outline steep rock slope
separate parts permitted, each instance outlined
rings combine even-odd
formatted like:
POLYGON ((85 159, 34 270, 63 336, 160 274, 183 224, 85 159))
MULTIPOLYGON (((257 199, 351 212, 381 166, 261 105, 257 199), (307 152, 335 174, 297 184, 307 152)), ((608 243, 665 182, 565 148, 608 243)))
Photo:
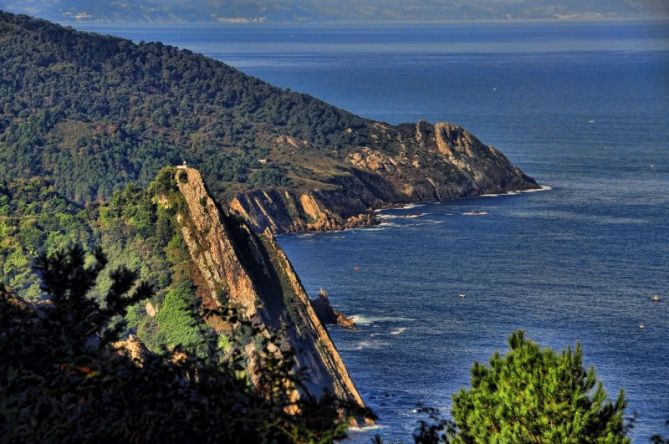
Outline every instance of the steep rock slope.
POLYGON ((325 390, 343 399, 353 401, 363 406, 363 402, 326 330, 319 320, 299 279, 289 261, 270 233, 256 234, 246 224, 222 211, 209 194, 199 171, 191 168, 180 167, 175 170, 178 187, 187 207, 178 217, 188 249, 210 299, 219 303, 223 297, 241 306, 249 317, 272 329, 285 331, 287 343, 296 353, 297 367, 309 369, 306 390, 319 397, 325 390))
POLYGON ((404 124, 396 127, 379 123, 373 124, 372 144, 351 149, 331 177, 325 180, 325 186, 305 191, 281 190, 263 190, 238 192, 229 202, 231 209, 248 219, 256 230, 270 229, 276 232, 292 231, 327 230, 374 224, 374 214, 368 210, 386 207, 393 204, 426 201, 443 201, 456 198, 539 188, 536 182, 516 167, 497 149, 485 145, 465 129, 449 123, 441 122, 433 125, 423 121, 414 125, 404 124), (383 149, 389 145, 393 146, 393 150, 383 149))
POLYGON ((537 187, 536 183, 512 165, 500 152, 486 146, 465 130, 448 123, 390 125, 356 116, 312 97, 277 88, 215 60, 158 43, 134 44, 127 40, 77 31, 43 21, 0 12, 0 164, 0 178, 44 176, 52 180, 57 191, 79 203, 104 200, 131 180, 146 185, 163 166, 179 164, 184 160, 198 168, 218 202, 247 217, 257 232, 269 228, 275 232, 332 229, 373 223, 373 217, 368 210, 402 202, 437 200, 537 187))

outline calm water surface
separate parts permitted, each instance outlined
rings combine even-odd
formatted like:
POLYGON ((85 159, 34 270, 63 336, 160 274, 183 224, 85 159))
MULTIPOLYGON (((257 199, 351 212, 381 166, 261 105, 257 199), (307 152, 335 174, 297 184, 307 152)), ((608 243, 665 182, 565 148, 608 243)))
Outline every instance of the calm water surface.
POLYGON ((638 413, 634 442, 646 442, 652 433, 669 433, 664 427, 669 409, 669 25, 649 22, 606 24, 440 25, 329 27, 292 26, 169 28, 89 28, 141 40, 160 40, 213 56, 274 84, 309 93, 361 115, 394 123, 419 120, 446 120, 462 124, 485 141, 501 148, 514 162, 552 191, 454 201, 383 212, 384 223, 376 228, 324 234, 281 237, 281 242, 311 294, 326 287, 335 306, 358 319, 358 331, 332 330, 332 335, 364 398, 380 417, 378 430, 353 434, 353 440, 367 442, 371 433, 408 440, 417 418, 412 409, 419 401, 448 411, 451 394, 469 384, 469 369, 475 360, 486 361, 493 351, 506 349, 506 339, 514 329, 523 329, 539 343, 559 349, 582 342, 588 364, 594 365, 612 397, 624 387, 629 400, 629 414, 638 413), (653 305, 648 298, 657 292, 665 301, 653 305), (480 216, 464 215, 474 209, 488 213, 480 216))

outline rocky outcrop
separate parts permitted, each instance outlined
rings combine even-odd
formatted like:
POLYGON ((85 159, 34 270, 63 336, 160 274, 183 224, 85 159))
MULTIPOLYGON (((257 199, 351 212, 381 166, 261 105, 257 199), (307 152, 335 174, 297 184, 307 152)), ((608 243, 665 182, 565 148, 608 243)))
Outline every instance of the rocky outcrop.
POLYGON ((271 190, 261 191, 239 192, 229 203, 230 210, 245 218, 256 232, 261 232, 268 228, 274 233, 312 231, 325 231, 373 225, 377 223, 374 213, 361 202, 346 197, 335 192, 322 193, 318 191, 296 192, 292 190, 271 190), (341 198, 340 204, 334 201, 341 198))
POLYGON ((326 290, 321 289, 316 298, 311 299, 311 303, 317 315, 323 324, 330 325, 337 325, 344 328, 350 329, 354 329, 356 325, 353 319, 347 317, 341 312, 333 308, 330 302, 326 290))
MULTIPOLYGON (((248 191, 239 191, 226 199, 231 210, 247 219, 254 230, 260 232, 269 228, 273 233, 308 231, 321 231, 371 225, 377 223, 372 210, 404 203, 447 200, 490 193, 498 193, 539 188, 536 182, 510 163, 500 151, 479 141, 476 137, 461 127, 444 122, 433 125, 425 122, 394 126, 374 122, 369 140, 375 143, 350 149, 334 159, 328 159, 328 173, 315 169, 302 174, 318 181, 309 186, 248 191)), ((283 137, 280 142, 292 151, 307 150, 306 142, 283 137)))
POLYGON ((150 353, 144 344, 134 335, 131 335, 124 340, 118 341, 111 344, 114 350, 120 353, 124 354, 140 366, 144 363, 147 357, 150 353))
POLYGON ((200 277, 200 281, 213 300, 220 302, 225 298, 242 307, 251 319, 271 329, 284 331, 288 347, 295 351, 296 367, 306 369, 309 376, 305 388, 311 395, 319 396, 327 391, 341 398, 363 405, 362 400, 345 366, 328 333, 316 314, 304 289, 291 264, 268 230, 261 234, 255 233, 241 218, 232 216, 219 208, 208 192, 200 173, 195 169, 180 167, 176 170, 176 182, 185 202, 185 211, 181 211, 178 217, 190 255, 200 277))

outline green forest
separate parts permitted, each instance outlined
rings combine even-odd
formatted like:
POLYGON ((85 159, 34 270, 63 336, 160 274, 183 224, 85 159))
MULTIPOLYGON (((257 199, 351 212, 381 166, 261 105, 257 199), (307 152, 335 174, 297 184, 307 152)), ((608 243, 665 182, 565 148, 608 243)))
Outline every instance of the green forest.
MULTIPOLYGON (((52 185, 43 179, 20 180, 0 186, 0 274, 5 285, 26 300, 40 300, 44 295, 33 266, 34 259, 41 254, 49 255, 73 245, 82 245, 89 249, 98 246, 107 251, 111 267, 125 266, 137 273, 155 289, 150 303, 161 308, 157 317, 146 316, 144 304, 130 307, 128 311, 129 325, 150 349, 196 342, 197 330, 190 326, 195 319, 188 310, 196 301, 195 290, 189 276, 189 256, 179 230, 175 225, 176 205, 169 209, 156 204, 155 199, 158 194, 178 199, 179 194, 170 191, 172 169, 164 169, 146 190, 130 184, 113 194, 107 203, 90 205, 84 209, 55 192, 52 185)), ((90 292, 94 297, 101 298, 110 287, 111 279, 102 274, 90 292)))
POLYGON ((145 186, 163 166, 181 164, 184 160, 201 170, 213 191, 292 185, 287 170, 299 167, 276 161, 260 163, 268 157, 275 136, 290 136, 305 143, 306 156, 338 156, 337 152, 367 142, 371 122, 306 95, 279 89, 215 60, 159 43, 134 43, 123 39, 81 32, 37 19, 0 12, 0 157, 2 178, 48 177, 57 191, 78 203, 103 200, 132 180, 145 186))

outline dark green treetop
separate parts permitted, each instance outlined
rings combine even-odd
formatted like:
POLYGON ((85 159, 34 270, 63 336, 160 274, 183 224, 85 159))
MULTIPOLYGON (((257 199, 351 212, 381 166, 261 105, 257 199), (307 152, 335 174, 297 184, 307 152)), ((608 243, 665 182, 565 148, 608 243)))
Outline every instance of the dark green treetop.
POLYGON ((623 417, 626 404, 622 390, 614 403, 610 402, 602 385, 597 379, 593 368, 585 369, 583 365, 583 353, 579 343, 574 350, 570 348, 559 353, 549 349, 542 349, 535 343, 525 338, 523 331, 515 331, 509 339, 510 351, 503 356, 496 352, 491 358, 489 367, 475 362, 471 372, 471 388, 462 390, 454 395, 452 408, 453 422, 448 442, 459 443, 486 442, 543 443, 627 443, 631 440, 626 437, 627 427, 623 417))

